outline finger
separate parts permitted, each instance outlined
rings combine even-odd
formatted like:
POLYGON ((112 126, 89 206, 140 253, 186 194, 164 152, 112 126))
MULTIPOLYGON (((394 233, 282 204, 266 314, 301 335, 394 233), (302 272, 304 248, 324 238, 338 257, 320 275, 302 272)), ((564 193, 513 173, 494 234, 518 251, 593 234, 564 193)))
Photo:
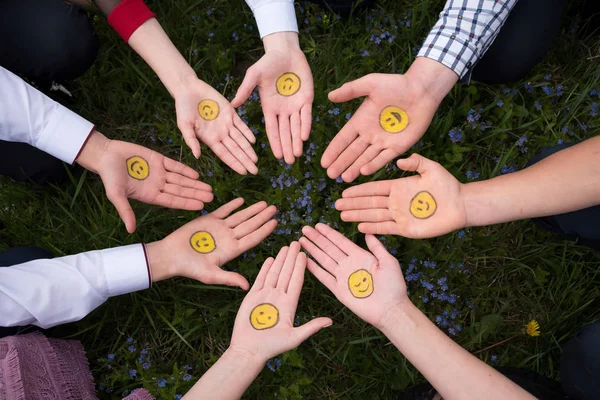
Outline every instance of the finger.
POLYGON ((326 287, 333 293, 335 294, 335 289, 337 281, 336 281, 335 277, 322 268, 316 263, 312 259, 307 259, 307 269, 326 287))
POLYGON ((251 68, 247 69, 244 79, 241 84, 236 93, 235 98, 231 101, 232 106, 236 108, 240 106, 249 98, 257 84, 260 77, 259 70, 251 68))
POLYGON ((246 278, 238 273, 227 271, 222 270, 219 267, 210 277, 206 278, 204 282, 207 284, 217 284, 229 286, 238 286, 244 290, 248 290, 250 286, 246 278))
POLYGON ((344 198, 338 199, 335 203, 335 207, 338 211, 357 210, 363 210, 383 208, 388 208, 389 201, 389 197, 377 196, 365 196, 367 197, 344 198))
POLYGON ((381 150, 378 146, 370 145, 354 162, 341 176, 344 182, 351 182, 355 180, 360 174, 360 170, 362 166, 370 162, 379 154, 381 150))
POLYGON ((397 160, 396 165, 401 169, 405 171, 417 171, 420 175, 426 172, 428 166, 431 161, 426 158, 421 156, 418 154, 412 154, 411 156, 405 159, 401 159, 397 160))
POLYGON ((296 299, 296 304, 301 292, 303 286, 304 280, 304 272, 306 267, 307 259, 305 252, 299 253, 288 285, 287 292, 291 297, 291 298, 296 299))
POLYGON ((338 264, 344 260, 348 256, 342 251, 335 245, 326 237, 322 235, 319 231, 309 226, 304 226, 302 232, 305 236, 322 250, 338 264))
POLYGON ((391 192, 392 183, 391 179, 386 181, 381 181, 369 182, 364 184, 356 185, 347 189, 343 191, 342 196, 345 198, 359 197, 372 196, 389 196, 391 192))
POLYGON ((181 124, 177 124, 181 132, 185 142, 192 151, 193 155, 198 159, 201 153, 201 148, 199 140, 196 136, 194 128, 192 126, 181 124))
POLYGON ((223 144, 236 158, 245 168, 248 171, 254 175, 258 174, 258 169, 255 164, 237 144, 229 137, 225 137, 223 140, 223 144))
POLYGON ((286 258, 279 275, 276 287, 286 292, 294 269, 296 265, 299 254, 301 248, 299 242, 293 241, 290 245, 286 258))
POLYGON ((292 143, 291 133, 290 122, 289 116, 280 114, 278 117, 278 125, 281 143, 283 154, 284 159, 287 164, 293 164, 295 160, 293 152, 292 143))
POLYGON ((198 200, 204 202, 212 202, 214 195, 210 192, 189 188, 184 187, 174 184, 165 183, 161 192, 171 194, 175 196, 189 199, 198 200))
POLYGON ((327 170, 327 174, 331 179, 335 179, 339 176, 357 160, 369 146, 369 143, 361 137, 359 136, 354 142, 349 145, 335 161, 327 170))
POLYGON ((341 214, 341 219, 346 222, 378 222, 395 221, 392 213, 388 208, 383 209, 379 209, 357 210, 343 211, 341 214))
POLYGON ((328 97, 331 102, 343 102, 360 97, 367 96, 372 90, 376 84, 376 75, 370 74, 361 78, 346 83, 339 88, 329 93, 328 97))
POLYGON ((264 286, 265 280, 269 270, 271 266, 275 260, 273 257, 269 257, 263 264, 263 265, 260 270, 251 289, 251 291, 257 291, 261 290, 264 286))
POLYGON ((276 159, 283 159, 283 152, 280 137, 277 116, 274 114, 268 113, 264 113, 265 121, 265 127, 266 131, 269 141, 271 149, 276 159))
POLYGON ((234 228, 240 224, 246 221, 263 210, 269 205, 264 201, 260 201, 232 215, 225 219, 226 225, 230 228, 234 228))
POLYGON ((254 134, 251 129, 247 126, 239 116, 236 112, 234 115, 234 125, 246 138, 251 143, 256 143, 256 138, 254 134))
POLYGON ((273 218, 278 209, 274 206, 270 206, 261 212, 245 222, 242 223, 233 230, 235 237, 239 239, 250 234, 255 231, 268 221, 273 218))
POLYGON ((240 207, 244 202, 244 198, 237 198, 220 207, 211 213, 213 216, 219 219, 224 219, 231 213, 236 209, 240 207))
POLYGON ((178 209, 185 210, 200 210, 204 208, 204 202, 198 200, 176 196, 169 193, 163 192, 155 197, 153 204, 168 208, 178 209))
POLYGON ((120 217, 125 224, 126 229, 129 233, 133 233, 136 228, 136 222, 135 215, 124 192, 113 191, 111 190, 107 190, 106 193, 108 200, 113 204, 117 211, 120 217))
POLYGON ((385 258, 393 257, 386 249, 382 243, 374 236, 368 233, 365 237, 366 243, 369 249, 374 256, 380 261, 387 259, 385 258))
POLYGON ((400 235, 402 234, 396 222, 386 221, 388 222, 381 222, 375 223, 367 222, 358 224, 358 230, 363 233, 367 234, 380 235, 388 235, 392 234, 396 235, 400 235))
POLYGON ((182 175, 188 178, 195 180, 199 179, 200 176, 199 173, 190 167, 180 162, 174 160, 167 157, 164 157, 163 165, 167 171, 173 172, 177 174, 182 175))
POLYGON ((386 165, 391 160, 398 155, 396 152, 390 149, 385 149, 370 162, 362 167, 361 166, 360 173, 363 175, 369 175, 377 171, 386 165))
POLYGON ((233 141, 238 145, 251 160, 254 164, 259 160, 252 146, 248 141, 246 137, 240 133, 241 132, 234 128, 230 130, 230 136, 233 141))
POLYGON ((333 259, 317 246, 312 242, 305 237, 300 237, 299 242, 304 249, 326 270, 332 275, 335 276, 338 265, 333 259))
POLYGON ((363 250, 349 239, 339 232, 335 230, 327 225, 322 223, 318 223, 315 227, 317 231, 318 231, 323 235, 335 245, 344 252, 350 256, 350 255, 358 250, 363 250))
POLYGON ((220 142, 215 142, 210 146, 214 153, 227 165, 236 172, 242 175, 246 175, 247 171, 244 167, 228 149, 220 142))
POLYGON ((301 326, 293 329, 292 338, 292 342, 296 348, 298 346, 303 342, 311 336, 315 334, 323 328, 331 326, 333 323, 331 319, 326 317, 322 317, 320 318, 316 318, 301 326))
POLYGON ((167 172, 166 175, 166 182, 169 183, 175 184, 180 186, 187 187, 208 192, 212 192, 212 188, 210 185, 196 179, 199 178, 194 178, 192 179, 185 176, 177 173, 167 172))
POLYGON ((245 236, 239 240, 239 245, 243 252, 252 248, 256 246, 265 240, 273 231, 276 227, 278 223, 276 220, 272 219, 266 223, 254 232, 249 235, 245 236))
POLYGON ((277 256, 266 277, 264 288, 274 288, 276 287, 280 272, 286 259, 287 254, 289 250, 289 247, 285 246, 280 249, 280 250, 277 256))
POLYGON ((292 139, 292 145, 293 153, 295 157, 301 157, 303 150, 303 142, 301 136, 301 123, 300 116, 298 112, 291 114, 290 120, 292 139))
POLYGON ((302 141, 307 141, 310 135, 312 122, 312 103, 306 104, 302 107, 300 114, 301 122, 301 137, 302 141))
POLYGON ((354 129, 349 123, 346 123, 340 131, 331 141, 327 147, 321 159, 321 166, 324 168, 329 168, 343 151, 358 137, 358 133, 354 129))

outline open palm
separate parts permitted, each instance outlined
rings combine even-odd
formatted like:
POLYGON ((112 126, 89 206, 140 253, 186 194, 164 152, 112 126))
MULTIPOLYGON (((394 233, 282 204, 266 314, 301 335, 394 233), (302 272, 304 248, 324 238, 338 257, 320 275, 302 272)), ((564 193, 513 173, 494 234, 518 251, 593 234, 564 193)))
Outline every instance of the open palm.
POLYGON ((439 164, 414 153, 407 159, 397 160, 398 167, 407 171, 417 171, 419 175, 393 180, 371 182, 351 187, 342 193, 343 198, 336 202, 336 209, 340 210, 342 220, 350 222, 360 222, 358 228, 362 233, 377 234, 393 234, 413 238, 428 238, 438 236, 466 226, 466 213, 461 191, 462 185, 447 171, 439 164), (418 214, 417 218, 410 210, 414 207, 428 208, 434 212, 430 214, 418 214), (425 196, 423 205, 419 204, 417 195, 424 192, 429 194, 433 200, 425 196))
POLYGON ((403 75, 395 74, 370 74, 359 79, 345 84, 329 94, 329 99, 334 102, 344 102, 363 96, 367 96, 356 112, 329 144, 322 157, 321 164, 327 171, 328 176, 333 179, 339 176, 346 182, 351 182, 360 175, 369 175, 377 171, 394 158, 410 149, 422 136, 428 128, 439 103, 418 84, 403 75), (397 106, 408 114, 408 126, 399 133, 388 133, 381 127, 379 115, 386 106, 397 106))
POLYGON ((308 269, 322 283, 346 306, 365 321, 375 326, 380 326, 386 312, 394 306, 408 299, 406 285, 398 262, 373 235, 366 235, 366 241, 371 253, 361 248, 340 233, 322 223, 316 225, 316 229, 308 226, 303 227, 303 236, 300 240, 301 245, 316 261, 308 260, 308 269), (350 278, 352 274, 360 270, 365 270, 372 276, 372 293, 366 297, 360 298, 354 296, 351 291, 351 287, 354 283, 350 278))

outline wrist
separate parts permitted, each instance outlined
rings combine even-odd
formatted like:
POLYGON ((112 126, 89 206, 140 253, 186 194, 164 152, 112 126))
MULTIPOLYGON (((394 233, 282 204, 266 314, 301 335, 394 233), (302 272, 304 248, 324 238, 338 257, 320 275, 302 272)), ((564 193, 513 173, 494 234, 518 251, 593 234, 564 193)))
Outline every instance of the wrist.
POLYGON ((488 225, 493 223, 491 216, 493 213, 491 203, 485 199, 486 191, 481 187, 486 181, 462 184, 461 189, 461 195, 466 217, 465 220, 465 227, 488 225))
POLYGON ((225 352, 221 358, 227 358, 236 363, 243 365, 247 367, 255 367, 261 369, 263 368, 268 359, 269 358, 260 357, 256 354, 244 349, 232 346, 230 346, 225 352))
POLYGON ((168 251, 164 251, 163 247, 164 245, 162 241, 157 241, 145 245, 146 248, 147 260, 151 274, 152 282, 156 282, 170 278, 176 275, 172 269, 172 264, 166 255, 169 255, 168 251))
POLYGON ((413 63, 405 74, 411 81, 420 85, 425 93, 433 98, 439 104, 452 88, 458 80, 458 75, 446 66, 434 60, 424 57, 418 57, 413 63))
POLYGON ((402 327, 402 329, 410 329, 414 327, 414 320, 413 316, 416 312, 421 314, 421 311, 412 303, 407 296, 403 301, 392 306, 387 311, 382 318, 380 324, 376 327, 385 334, 388 338, 392 332, 398 329, 398 327, 402 327))
POLYGON ((279 32, 264 36, 263 41, 264 48, 266 53, 273 51, 287 51, 295 49, 300 50, 299 39, 298 33, 294 32, 279 32))
POLYGON ((110 144, 111 140, 107 138, 101 133, 94 129, 90 134, 90 136, 84 144, 76 161, 80 165, 84 168, 91 171, 91 172, 98 173, 99 167, 103 156, 110 144))

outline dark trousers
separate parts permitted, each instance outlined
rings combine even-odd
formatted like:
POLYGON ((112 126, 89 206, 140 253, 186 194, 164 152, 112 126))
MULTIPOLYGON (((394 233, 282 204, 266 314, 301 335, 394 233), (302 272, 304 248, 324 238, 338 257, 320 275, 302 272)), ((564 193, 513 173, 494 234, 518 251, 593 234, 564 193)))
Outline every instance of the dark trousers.
MULTIPOLYGON (((75 79, 83 74, 95 61, 98 49, 98 41, 91 23, 86 14, 76 6, 68 5, 62 0, 1 0, 0 5, 0 37, 9 39, 0 41, 0 66, 24 77, 34 83, 41 89, 47 89, 53 81, 63 82, 75 79)), ((29 180, 39 183, 55 183, 64 180, 67 176, 65 167, 61 161, 25 143, 0 141, 0 174, 10 177, 18 181, 29 180)))

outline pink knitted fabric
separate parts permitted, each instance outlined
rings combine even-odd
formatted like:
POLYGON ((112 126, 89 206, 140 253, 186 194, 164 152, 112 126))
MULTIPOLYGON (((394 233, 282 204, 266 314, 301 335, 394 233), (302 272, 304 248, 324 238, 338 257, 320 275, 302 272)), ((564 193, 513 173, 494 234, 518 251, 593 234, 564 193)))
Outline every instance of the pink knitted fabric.
MULTIPOLYGON (((78 341, 49 339, 37 333, 0 338, 0 400, 15 400, 43 399, 54 400, 81 400, 96 399, 93 378, 90 372, 84 349, 78 341)), ((151 400, 152 396, 146 391, 142 389, 136 391, 125 399, 129 400, 151 400)))

